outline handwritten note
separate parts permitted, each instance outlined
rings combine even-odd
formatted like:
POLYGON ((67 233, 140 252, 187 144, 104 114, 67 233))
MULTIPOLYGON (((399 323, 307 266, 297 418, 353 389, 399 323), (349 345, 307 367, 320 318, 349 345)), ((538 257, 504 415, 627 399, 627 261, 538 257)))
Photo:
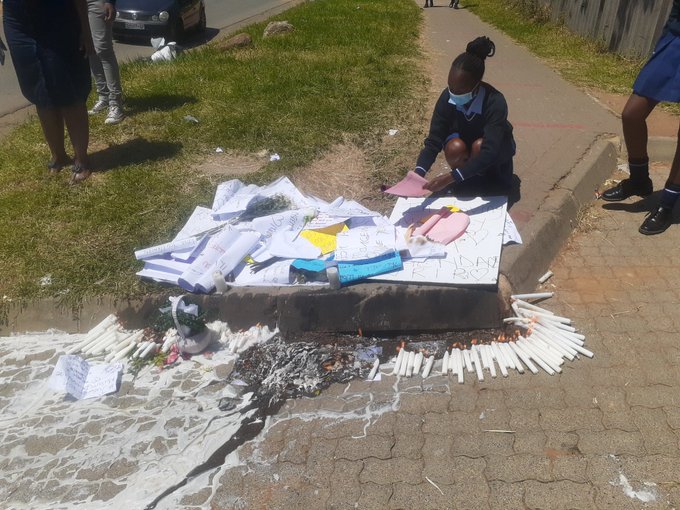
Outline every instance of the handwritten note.
POLYGON ((48 384, 53 389, 57 391, 64 391, 78 399, 96 398, 117 391, 118 377, 123 368, 122 364, 101 364, 91 365, 80 357, 73 355, 62 355, 58 360, 48 384))
POLYGON ((422 283, 451 284, 482 284, 491 285, 497 282, 506 215, 507 197, 479 197, 467 199, 450 197, 437 199, 399 198, 389 219, 394 225, 405 225, 416 224, 444 207, 454 205, 469 216, 470 222, 464 234, 454 242, 446 246, 446 256, 442 258, 412 259, 403 261, 403 269, 373 278, 377 280, 422 283))
POLYGON ((396 232, 394 226, 390 225, 389 226, 371 227, 360 227, 351 229, 345 232, 342 232, 337 235, 337 245, 335 255, 335 259, 339 261, 352 261, 370 259, 395 251, 396 247, 396 232))
POLYGON ((372 276, 380 275, 397 271, 403 268, 403 264, 400 255, 396 252, 392 252, 385 255, 367 261, 343 262, 338 262, 338 271, 340 283, 344 285, 352 282, 362 280, 372 276))

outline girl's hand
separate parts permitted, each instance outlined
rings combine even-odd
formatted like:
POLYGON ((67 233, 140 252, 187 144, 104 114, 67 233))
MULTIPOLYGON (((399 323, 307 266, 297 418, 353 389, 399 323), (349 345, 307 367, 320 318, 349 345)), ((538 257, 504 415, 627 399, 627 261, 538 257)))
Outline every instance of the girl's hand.
POLYGON ((440 191, 448 186, 454 182, 453 176, 449 173, 436 177, 423 186, 423 188, 432 192, 436 192, 440 191))

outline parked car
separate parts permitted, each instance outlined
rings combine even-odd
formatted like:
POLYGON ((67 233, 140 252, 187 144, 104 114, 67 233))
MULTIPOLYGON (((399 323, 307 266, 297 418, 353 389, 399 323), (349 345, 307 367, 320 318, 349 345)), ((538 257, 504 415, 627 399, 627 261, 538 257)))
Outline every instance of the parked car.
POLYGON ((204 0, 116 0, 116 6, 118 14, 113 24, 113 34, 115 38, 131 37, 138 38, 165 37, 166 42, 181 40, 185 33, 191 30, 202 31, 206 29, 206 17, 204 0))

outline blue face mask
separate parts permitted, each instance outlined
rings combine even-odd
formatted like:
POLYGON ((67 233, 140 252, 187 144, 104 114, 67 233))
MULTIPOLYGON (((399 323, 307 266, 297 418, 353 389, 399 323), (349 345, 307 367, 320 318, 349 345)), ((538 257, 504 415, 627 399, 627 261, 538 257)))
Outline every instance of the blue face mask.
POLYGON ((475 86, 471 91, 465 94, 458 95, 452 93, 449 88, 449 103, 455 106, 464 106, 471 102, 474 97, 474 92, 478 86, 475 86))

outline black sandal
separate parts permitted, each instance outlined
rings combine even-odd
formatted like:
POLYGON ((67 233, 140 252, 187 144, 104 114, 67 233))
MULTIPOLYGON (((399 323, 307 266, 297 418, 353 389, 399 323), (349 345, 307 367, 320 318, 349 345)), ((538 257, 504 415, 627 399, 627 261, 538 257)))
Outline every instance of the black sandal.
POLYGON ((50 160, 47 164, 47 166, 48 170, 51 175, 55 175, 59 173, 64 167, 70 165, 70 161, 64 162, 66 163, 61 163, 55 160, 50 160))
POLYGON ((69 184, 73 185, 77 184, 89 178, 93 170, 85 168, 81 163, 77 162, 72 165, 72 173, 71 178, 69 184))

